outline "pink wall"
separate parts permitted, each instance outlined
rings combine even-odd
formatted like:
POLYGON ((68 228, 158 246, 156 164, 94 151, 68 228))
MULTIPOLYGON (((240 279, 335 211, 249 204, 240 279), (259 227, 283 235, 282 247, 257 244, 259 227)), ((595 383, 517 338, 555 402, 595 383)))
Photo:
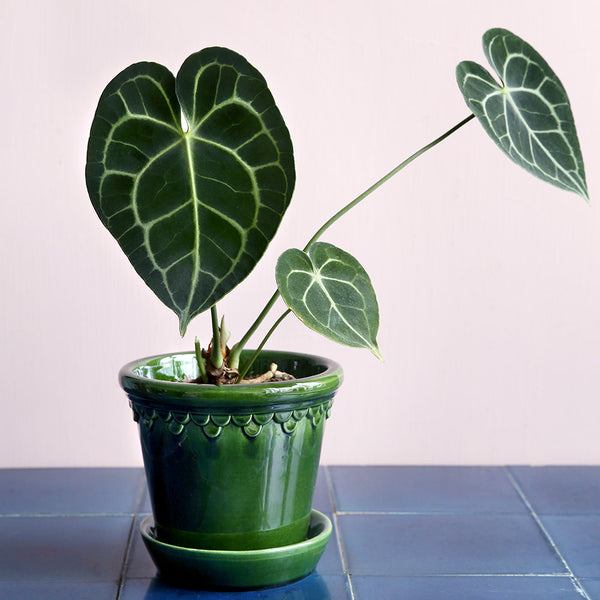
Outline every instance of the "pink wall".
POLYGON ((586 165, 592 205, 531 178, 502 156, 475 121, 409 168, 331 230, 326 239, 357 255, 371 276, 380 300, 382 365, 365 351, 340 348, 288 320, 275 335, 271 345, 335 356, 346 367, 346 380, 329 421, 323 459, 326 463, 496 463, 600 463, 600 349, 600 217, 597 200, 600 27, 596 3, 535 0, 428 2, 268 1, 79 2, 7 1, 0 8, 0 79, 2 83, 2 253, 0 419, 0 466, 128 465, 141 463, 136 430, 115 374, 123 363, 144 355, 192 347, 195 334, 206 340, 208 317, 197 318, 181 341, 175 317, 146 289, 96 218, 86 195, 83 173, 88 130, 97 99, 105 84, 122 68, 138 60, 156 60, 176 70, 188 54, 208 45, 226 45, 242 53, 263 72, 289 125, 295 145, 298 179, 294 202, 262 266, 221 306, 236 337, 250 320, 239 311, 261 308, 273 289, 273 267, 278 254, 289 246, 302 246, 321 222, 399 162, 469 114, 453 79, 455 65, 462 59, 484 60, 480 40, 485 29, 501 25, 528 39, 557 71, 570 95, 586 165))

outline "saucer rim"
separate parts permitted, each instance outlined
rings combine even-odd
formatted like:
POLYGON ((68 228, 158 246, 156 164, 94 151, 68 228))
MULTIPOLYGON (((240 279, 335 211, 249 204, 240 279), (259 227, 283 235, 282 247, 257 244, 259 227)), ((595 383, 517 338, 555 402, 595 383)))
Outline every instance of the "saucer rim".
POLYGON ((270 553, 278 554, 279 553, 283 554, 287 551, 291 550, 300 549, 318 544, 320 540, 331 537, 333 527, 331 521, 327 515, 315 509, 311 509, 309 528, 313 527, 321 521, 324 525, 323 530, 313 537, 308 537, 300 542, 283 546, 269 548, 245 550, 229 550, 198 548, 194 548, 172 544, 159 540, 150 533, 154 523, 153 515, 148 515, 143 518, 140 523, 140 530, 142 537, 152 545, 162 547, 167 551, 170 549, 180 552, 184 552, 201 556, 216 556, 221 555, 225 557, 245 556, 249 557, 254 556, 263 556, 270 553))

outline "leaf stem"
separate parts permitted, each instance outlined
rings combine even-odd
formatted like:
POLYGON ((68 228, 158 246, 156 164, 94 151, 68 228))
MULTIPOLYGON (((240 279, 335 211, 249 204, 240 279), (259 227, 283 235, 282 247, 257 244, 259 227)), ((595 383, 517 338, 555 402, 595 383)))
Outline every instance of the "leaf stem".
POLYGON ((217 368, 221 368, 223 364, 223 356, 221 348, 221 344, 219 324, 217 309, 216 304, 211 307, 212 327, 212 332, 213 334, 210 360, 213 366, 217 368))
POLYGON ((229 366, 232 368, 238 368, 240 355, 250 338, 255 332, 272 308, 279 297, 279 291, 276 290, 252 325, 240 341, 234 345, 230 352, 229 359, 229 366))
MULTIPOLYGON (((304 248, 305 253, 311 245, 320 238, 323 233, 344 215, 395 175, 424 153, 434 147, 470 121, 475 118, 475 114, 471 114, 460 122, 404 160, 370 187, 336 213, 327 221, 318 230, 311 238, 304 248)), ((269 312, 279 297, 279 291, 275 291, 257 318, 243 337, 234 347, 231 351, 230 356, 238 364, 241 351, 269 312)), ((244 375, 262 347, 278 325, 289 312, 289 309, 281 316, 267 334, 245 370, 244 375)))
POLYGON ((202 355, 202 351, 200 343, 197 337, 195 339, 195 354, 198 367, 199 377, 202 383, 208 383, 208 379, 204 359, 202 355))
POLYGON ((305 247, 304 249, 305 253, 311 245, 332 225, 344 215, 395 175, 424 153, 438 144, 475 117, 475 115, 471 114, 456 125, 434 140, 413 154, 403 161, 383 177, 366 190, 334 215, 314 234, 305 247))
POLYGON ((277 320, 265 336, 261 342, 259 346, 255 351, 250 359, 244 366, 239 375, 238 383, 245 377, 248 371, 256 359, 271 335, 279 325, 284 319, 291 311, 290 309, 287 309, 277 320))

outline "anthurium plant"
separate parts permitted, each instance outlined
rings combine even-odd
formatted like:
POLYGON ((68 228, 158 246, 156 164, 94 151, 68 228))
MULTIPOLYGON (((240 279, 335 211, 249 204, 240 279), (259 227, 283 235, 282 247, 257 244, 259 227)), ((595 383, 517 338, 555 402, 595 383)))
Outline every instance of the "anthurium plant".
POLYGON ((457 83, 472 114, 419 150, 330 218, 301 249, 287 249, 278 259, 275 276, 277 289, 244 335, 229 349, 229 334, 217 311, 217 303, 251 273, 275 235, 292 197, 296 177, 291 136, 261 73, 244 58, 230 49, 215 47, 204 49, 186 58, 176 77, 160 63, 136 62, 116 76, 103 91, 92 124, 87 153, 86 180, 89 195, 100 220, 113 235, 139 275, 164 304, 176 312, 182 336, 195 316, 210 309, 212 314, 212 339, 205 350, 196 339, 200 383, 242 383, 253 360, 240 364, 241 352, 280 296, 288 307, 258 345, 257 355, 275 328, 291 311, 309 327, 339 343, 368 349, 381 358, 377 342, 379 314, 376 296, 367 273, 354 256, 321 239, 331 225, 415 159, 475 118, 499 147, 511 160, 542 180, 589 200, 581 152, 566 90, 548 64, 528 43, 505 29, 491 29, 483 35, 483 49, 495 75, 476 62, 462 61, 456 68, 457 83))

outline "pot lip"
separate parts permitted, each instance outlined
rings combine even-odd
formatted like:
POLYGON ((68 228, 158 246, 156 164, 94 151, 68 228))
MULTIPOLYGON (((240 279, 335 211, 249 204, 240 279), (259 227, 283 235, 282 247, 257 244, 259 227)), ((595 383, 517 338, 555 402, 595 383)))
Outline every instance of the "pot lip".
POLYGON ((193 357, 194 351, 174 352, 155 355, 132 361, 123 366, 119 373, 119 383, 132 401, 162 405, 166 408, 183 403, 189 406, 201 408, 208 405, 223 407, 248 407, 252 406, 265 409, 275 405, 285 404, 308 403, 320 399, 326 401, 333 397, 343 380, 343 370, 339 363, 331 359, 311 354, 288 351, 263 350, 263 354, 273 358, 273 363, 284 359, 307 360, 315 364, 322 371, 317 374, 292 380, 259 384, 218 385, 200 384, 153 379, 135 372, 152 361, 178 356, 193 357))

